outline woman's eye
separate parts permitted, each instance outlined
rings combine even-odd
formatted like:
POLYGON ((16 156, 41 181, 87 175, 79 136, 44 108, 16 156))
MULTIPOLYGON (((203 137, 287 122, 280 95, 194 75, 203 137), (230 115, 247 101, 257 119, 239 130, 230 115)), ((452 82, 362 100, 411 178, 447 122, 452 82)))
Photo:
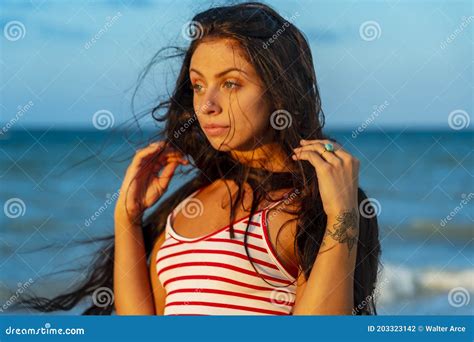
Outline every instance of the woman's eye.
POLYGON ((239 87, 240 85, 234 82, 230 81, 226 81, 224 84, 224 87, 230 89, 235 89, 239 87))
POLYGON ((202 85, 198 84, 193 84, 192 87, 195 92, 200 92, 202 89, 202 85))

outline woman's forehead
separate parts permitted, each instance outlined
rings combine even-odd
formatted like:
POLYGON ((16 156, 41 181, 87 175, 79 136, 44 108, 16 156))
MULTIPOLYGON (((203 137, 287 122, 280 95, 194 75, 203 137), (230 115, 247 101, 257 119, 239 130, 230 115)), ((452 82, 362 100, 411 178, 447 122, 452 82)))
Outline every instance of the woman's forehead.
POLYGON ((205 74, 213 75, 218 73, 220 70, 224 70, 230 68, 236 68, 241 69, 249 73, 253 72, 253 67, 247 60, 245 53, 238 43, 230 39, 215 39, 211 40, 207 40, 199 43, 192 56, 190 64, 190 69, 196 69, 205 74))

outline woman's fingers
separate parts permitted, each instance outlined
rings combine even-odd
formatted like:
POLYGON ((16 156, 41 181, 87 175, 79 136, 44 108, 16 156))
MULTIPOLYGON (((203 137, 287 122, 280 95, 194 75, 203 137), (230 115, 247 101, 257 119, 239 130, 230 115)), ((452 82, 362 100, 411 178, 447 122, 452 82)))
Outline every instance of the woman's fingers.
POLYGON ((179 162, 172 162, 163 167, 161 174, 153 178, 150 183, 145 197, 145 202, 144 204, 146 208, 154 204, 163 194, 167 190, 169 183, 171 180, 177 167, 179 166, 179 162))
POLYGON ((147 193, 145 197, 145 206, 148 207, 154 204, 158 198, 162 196, 165 191, 167 190, 169 182, 170 182, 177 168, 180 164, 187 165, 189 161, 181 157, 181 154, 175 153, 171 153, 163 157, 167 159, 164 162, 156 161, 152 171, 158 174, 152 176, 150 183, 148 186, 147 193))
POLYGON ((170 180, 179 164, 179 162, 171 162, 165 166, 159 176, 158 174, 153 181, 154 183, 157 179, 159 183, 160 181, 161 183, 164 188, 170 180))
POLYGON ((292 160, 306 160, 310 162, 315 168, 318 173, 326 171, 330 166, 330 164, 320 156, 317 152, 311 151, 302 151, 298 152, 295 152, 295 154, 292 158, 294 159, 292 160))
POLYGON ((127 169, 121 188, 120 200, 117 203, 116 212, 122 212, 134 219, 143 214, 144 209, 146 209, 158 200, 166 190, 171 179, 176 169, 180 164, 185 165, 189 164, 189 162, 182 153, 168 145, 165 141, 158 141, 147 146, 141 149, 136 152, 131 163, 127 169))
POLYGON ((300 142, 301 146, 294 149, 295 153, 303 151, 312 151, 318 153, 324 160, 333 165, 340 165, 342 160, 341 159, 342 156, 338 153, 343 148, 339 144, 326 139, 322 139, 320 140, 301 140, 300 142), (334 146, 334 151, 327 151, 325 148, 325 144, 330 143, 334 146))
POLYGON ((167 146, 164 150, 165 143, 161 141, 156 143, 153 143, 142 149, 138 150, 132 162, 135 166, 140 166, 144 168, 147 168, 151 166, 154 170, 160 169, 166 165, 170 160, 178 159, 182 161, 185 166, 188 162, 182 153, 167 146))
POLYGON ((320 139, 322 140, 301 140, 300 142, 301 146, 308 146, 316 144, 321 145, 324 147, 325 144, 332 144, 334 147, 334 152, 340 151, 344 151, 343 147, 340 144, 330 140, 324 139, 320 139))
POLYGON ((350 167, 351 170, 355 170, 354 173, 358 175, 359 164, 360 166, 360 161, 349 153, 343 149, 341 145, 337 143, 330 140, 324 139, 319 140, 302 140, 301 143, 302 146, 295 149, 295 153, 299 152, 308 151, 312 151, 318 154, 324 159, 327 163, 340 168, 350 167), (328 143, 334 144, 334 152, 325 151, 324 145, 328 143))
POLYGON ((142 158, 147 156, 152 155, 160 151, 165 155, 178 155, 182 157, 183 157, 183 154, 179 151, 166 144, 166 142, 164 141, 158 141, 160 142, 156 142, 152 143, 145 147, 136 151, 135 155, 138 156, 142 157, 142 158))
POLYGON ((163 149, 164 143, 165 142, 156 142, 158 143, 153 143, 149 145, 142 149, 140 149, 136 152, 134 157, 131 163, 135 166, 143 164, 143 163, 163 149))
POLYGON ((341 159, 350 158, 351 156, 343 147, 343 146, 338 143, 335 142, 327 139, 322 139, 320 140, 301 140, 301 145, 303 146, 310 145, 315 143, 319 143, 323 145, 329 143, 333 145, 334 147, 334 154, 340 157, 341 159))
POLYGON ((168 156, 164 162, 162 161, 157 160, 153 161, 153 172, 158 172, 169 163, 178 163, 184 165, 188 165, 189 163, 190 162, 186 159, 178 156, 170 156, 169 158, 168 156))
POLYGON ((294 149, 295 153, 310 151, 316 152, 317 153, 327 162, 331 164, 336 165, 341 162, 340 158, 333 152, 326 151, 324 145, 320 143, 314 143, 314 144, 302 146, 294 149))

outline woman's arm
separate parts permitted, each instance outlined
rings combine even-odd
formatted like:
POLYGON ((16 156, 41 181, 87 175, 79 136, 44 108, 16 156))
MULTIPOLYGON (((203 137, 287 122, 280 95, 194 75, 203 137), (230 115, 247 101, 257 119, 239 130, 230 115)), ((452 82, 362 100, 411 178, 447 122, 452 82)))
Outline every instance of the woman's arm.
POLYGON ((322 246, 316 259, 309 277, 306 282, 303 273, 298 281, 296 299, 292 315, 351 315, 353 308, 353 292, 354 282, 353 278, 357 251, 358 223, 358 217, 354 208, 352 211, 344 211, 337 217, 328 218, 325 235, 322 246))
POLYGON ((357 244, 359 232, 358 191, 358 178, 360 162, 346 151, 338 144, 332 141, 324 140, 300 140, 301 147, 294 148, 293 160, 306 160, 314 166, 318 180, 318 186, 324 210, 327 216, 326 229, 322 244, 307 281, 302 281, 303 285, 297 287, 297 296, 293 310, 293 314, 313 314, 351 314, 353 306, 353 278, 355 266, 357 244))
MULTIPOLYGON (((344 211, 337 217, 329 217, 327 222, 326 231, 322 244, 309 276, 307 280, 301 269, 296 282, 297 286, 295 302, 292 311, 292 315, 344 315, 352 313, 353 305, 353 278, 357 249, 358 225, 359 220, 353 215, 355 211, 344 211)), ((300 267, 296 263, 296 253, 294 241, 298 227, 296 217, 292 214, 287 213, 283 208, 292 210, 296 208, 288 205, 281 205, 281 209, 276 209, 268 218, 269 235, 279 257, 287 266, 294 265, 300 267)))
POLYGON ((119 213, 115 215, 115 250, 114 273, 114 286, 115 306, 117 314, 122 315, 155 315, 155 310, 152 292, 148 270, 146 256, 142 231, 140 226, 130 222, 126 216, 119 213))
POLYGON ((127 170, 121 187, 114 214, 115 224, 114 292, 116 312, 121 315, 155 315, 155 309, 147 264, 147 260, 141 224, 143 212, 159 200, 165 191, 179 164, 185 165, 188 163, 180 153, 167 146, 165 142, 153 143, 137 152, 127 170))

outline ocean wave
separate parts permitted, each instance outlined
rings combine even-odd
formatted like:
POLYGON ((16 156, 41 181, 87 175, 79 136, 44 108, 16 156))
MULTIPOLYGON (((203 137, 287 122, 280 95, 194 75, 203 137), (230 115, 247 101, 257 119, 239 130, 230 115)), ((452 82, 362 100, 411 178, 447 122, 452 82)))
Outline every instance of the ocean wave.
POLYGON ((376 290, 376 296, 378 304, 389 304, 401 299, 417 299, 420 297, 445 293, 447 294, 453 289, 458 288, 462 288, 471 294, 474 294, 474 270, 470 269, 452 270, 447 270, 431 268, 421 269, 415 269, 400 265, 388 264, 384 264, 379 278, 376 290))
MULTIPOLYGON (((471 223, 455 223, 449 222, 444 226, 442 226, 440 221, 436 221, 427 219, 414 219, 408 224, 400 227, 396 229, 396 235, 407 240, 416 240, 429 238, 431 239, 435 238, 448 239, 454 241, 472 241, 474 237, 473 224, 471 223)), ((381 233, 390 235, 393 234, 393 230, 389 227, 381 226, 381 233)))

